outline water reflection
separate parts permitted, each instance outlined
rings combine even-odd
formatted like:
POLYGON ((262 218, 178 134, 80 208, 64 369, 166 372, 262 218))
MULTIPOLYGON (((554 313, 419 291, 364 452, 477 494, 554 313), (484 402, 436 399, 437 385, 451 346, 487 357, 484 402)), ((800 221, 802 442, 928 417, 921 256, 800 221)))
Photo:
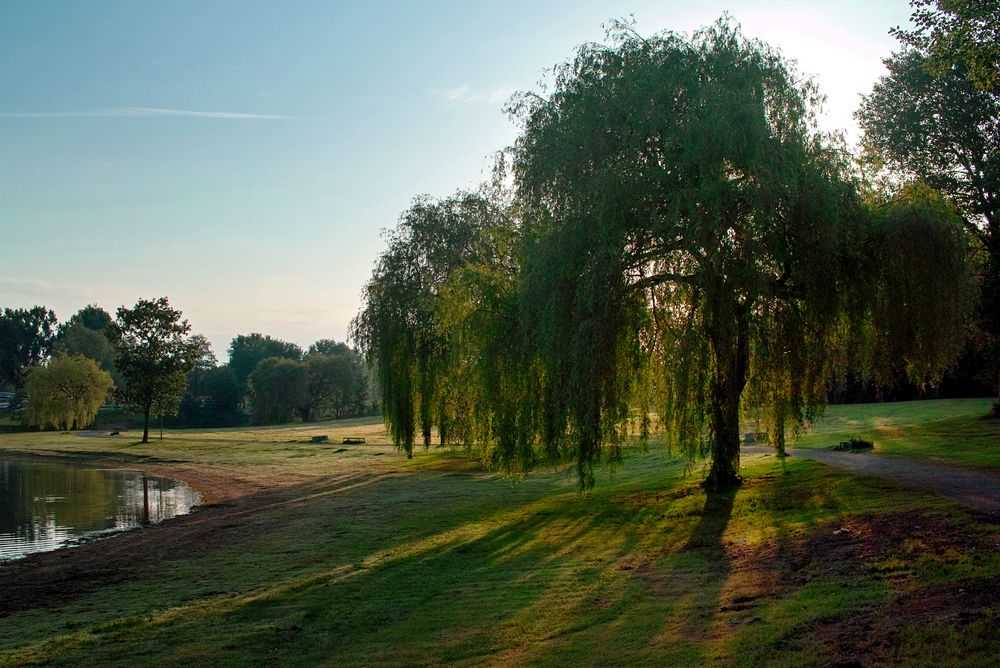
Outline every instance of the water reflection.
POLYGON ((0 561, 24 556, 34 552, 51 550, 187 513, 197 501, 197 494, 184 483, 157 477, 145 476, 137 471, 108 470, 65 463, 0 461, 0 561))

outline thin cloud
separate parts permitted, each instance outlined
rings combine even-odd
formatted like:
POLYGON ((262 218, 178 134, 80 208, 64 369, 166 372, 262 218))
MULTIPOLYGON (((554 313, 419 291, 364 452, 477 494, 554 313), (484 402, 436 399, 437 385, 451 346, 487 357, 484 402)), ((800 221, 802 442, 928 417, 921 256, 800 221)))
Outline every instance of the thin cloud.
POLYGON ((509 84, 503 84, 490 88, 477 89, 466 83, 453 88, 431 91, 436 95, 450 102, 461 103, 473 103, 484 102, 492 104, 496 104, 504 102, 515 92, 515 88, 509 84))
POLYGON ((0 117, 5 118, 146 118, 181 117, 215 119, 258 120, 290 120, 297 117, 290 116, 222 111, 209 111, 151 107, 111 107, 84 111, 34 112, 0 112, 0 117))
POLYGON ((76 284, 58 283, 32 279, 0 276, 0 305, 16 307, 26 307, 39 304, 55 309, 58 314, 62 315, 70 304, 85 304, 93 301, 93 296, 90 291, 76 284))

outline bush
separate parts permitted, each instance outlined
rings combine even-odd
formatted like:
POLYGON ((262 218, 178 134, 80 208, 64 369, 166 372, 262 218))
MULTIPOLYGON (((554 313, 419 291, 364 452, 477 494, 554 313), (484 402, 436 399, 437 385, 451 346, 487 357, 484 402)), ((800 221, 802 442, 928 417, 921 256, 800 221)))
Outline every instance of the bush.
POLYGON ((874 443, 871 441, 863 439, 858 437, 854 437, 846 441, 842 441, 832 449, 839 451, 847 451, 870 450, 874 449, 874 443))

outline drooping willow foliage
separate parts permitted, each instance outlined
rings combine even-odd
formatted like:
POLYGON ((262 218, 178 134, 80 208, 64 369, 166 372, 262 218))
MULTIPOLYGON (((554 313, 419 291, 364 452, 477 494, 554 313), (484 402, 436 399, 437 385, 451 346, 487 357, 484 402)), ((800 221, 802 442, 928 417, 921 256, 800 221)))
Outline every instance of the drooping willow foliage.
POLYGON ((402 216, 398 227, 387 235, 388 248, 379 259, 364 293, 365 306, 352 323, 352 337, 376 371, 384 414, 395 444, 410 454, 419 429, 425 446, 430 445, 433 428, 438 427, 442 444, 449 441, 451 433, 467 441, 478 430, 475 419, 480 383, 473 376, 475 360, 469 357, 469 340, 495 339, 485 331, 508 305, 512 281, 517 273, 511 252, 516 230, 502 208, 477 194, 461 193, 440 201, 419 197, 402 216), (485 297, 470 312, 472 294, 485 297), (478 336, 464 330, 485 323, 478 326, 478 336))
POLYGON ((104 403, 113 387, 112 377, 92 360, 80 355, 56 357, 45 366, 33 367, 29 372, 25 383, 30 398, 23 417, 27 424, 43 429, 51 427, 64 430, 83 429, 92 423, 100 407, 104 403))
POLYGON ((744 39, 726 24, 716 24, 688 40, 670 33, 644 39, 624 29, 614 34, 614 46, 587 45, 557 72, 554 90, 547 98, 525 96, 513 106, 525 129, 511 153, 511 167, 528 220, 541 227, 538 254, 526 260, 524 302, 539 317, 538 350, 556 391, 555 434, 565 425, 577 436, 585 471, 596 460, 602 443, 614 440, 639 391, 647 390, 674 443, 691 452, 709 446, 713 459, 708 486, 724 489, 738 481, 740 400, 751 378, 777 422, 820 401, 829 373, 833 338, 846 308, 845 268, 864 217, 843 157, 815 134, 812 114, 817 94, 809 83, 800 84, 788 65, 765 44, 744 39))
POLYGON ((365 292, 366 305, 354 324, 354 337, 378 370, 385 416, 397 444, 410 453, 418 426, 427 445, 436 426, 445 442, 477 443, 487 464, 509 471, 522 471, 540 462, 574 460, 584 489, 593 484, 595 463, 619 458, 622 439, 631 431, 646 436, 655 414, 671 443, 692 456, 705 451, 713 459, 706 486, 717 491, 739 483, 740 417, 750 412, 765 422, 773 444, 783 449, 786 424, 800 425, 822 408, 831 376, 847 362, 873 366, 885 360, 887 345, 914 368, 937 369, 947 356, 934 347, 962 318, 957 299, 940 327, 922 328, 918 308, 934 309, 945 294, 916 299, 893 290, 921 289, 892 263, 923 250, 913 243, 908 221, 920 219, 924 237, 951 247, 929 263, 948 258, 938 274, 946 287, 960 279, 962 250, 956 227, 926 206, 891 204, 874 215, 861 199, 846 152, 816 132, 813 116, 819 93, 770 48, 721 22, 686 39, 670 32, 644 39, 621 25, 610 34, 612 45, 584 45, 572 60, 557 68, 549 95, 524 95, 511 102, 510 112, 521 123, 521 135, 498 166, 498 181, 513 185, 504 197, 461 195, 442 201, 416 200, 388 241, 365 292), (901 328, 907 316, 919 331, 901 328))

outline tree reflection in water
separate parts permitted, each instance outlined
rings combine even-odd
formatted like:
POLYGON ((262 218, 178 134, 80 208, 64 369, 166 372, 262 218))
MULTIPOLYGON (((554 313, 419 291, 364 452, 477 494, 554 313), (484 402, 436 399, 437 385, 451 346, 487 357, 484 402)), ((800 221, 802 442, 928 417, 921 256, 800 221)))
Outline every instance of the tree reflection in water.
POLYGON ((127 470, 109 470, 58 462, 0 461, 0 561, 24 556, 34 552, 51 550, 188 513, 197 502, 197 494, 184 483, 127 470))

